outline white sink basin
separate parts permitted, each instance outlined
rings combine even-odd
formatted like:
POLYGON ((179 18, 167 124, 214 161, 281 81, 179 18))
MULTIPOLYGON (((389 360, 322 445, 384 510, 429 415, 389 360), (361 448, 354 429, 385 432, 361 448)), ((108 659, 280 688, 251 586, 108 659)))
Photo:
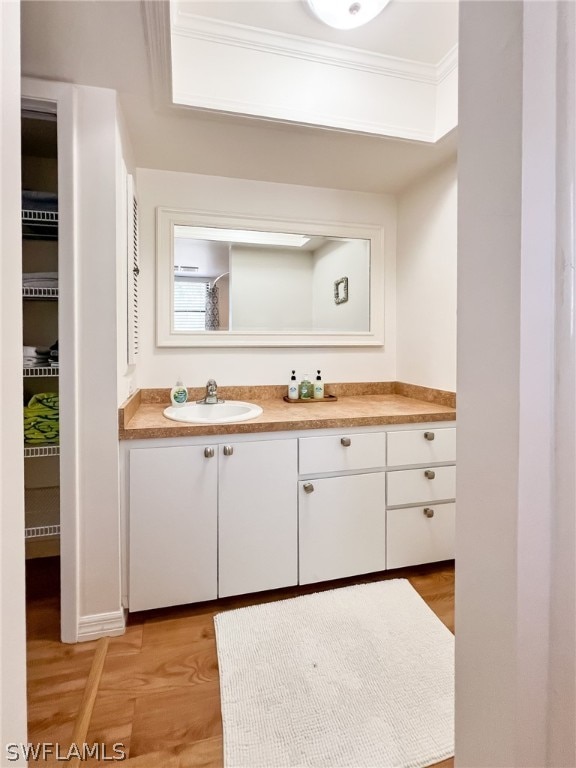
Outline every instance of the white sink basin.
POLYGON ((247 402, 228 400, 222 403, 215 404, 195 403, 187 403, 182 406, 170 406, 163 411, 164 416, 172 420, 189 423, 208 424, 233 423, 253 419, 262 413, 262 407, 247 402))

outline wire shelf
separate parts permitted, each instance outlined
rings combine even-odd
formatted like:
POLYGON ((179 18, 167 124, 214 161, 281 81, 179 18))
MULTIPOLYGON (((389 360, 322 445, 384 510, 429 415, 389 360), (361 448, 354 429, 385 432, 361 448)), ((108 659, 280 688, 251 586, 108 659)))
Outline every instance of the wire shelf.
POLYGON ((22 234, 24 238, 29 239, 56 240, 58 237, 58 211, 53 211, 33 210, 27 209, 22 211, 22 234))
POLYGON ((24 451, 24 458, 32 458, 52 456, 59 456, 60 452, 60 445, 43 445, 25 446, 24 451))
POLYGON ((23 298, 36 299, 49 299, 51 300, 58 299, 59 293, 58 288, 39 288, 28 286, 23 286, 22 293, 23 298))
POLYGON ((51 536, 57 536, 61 533, 59 520, 60 512, 60 490, 58 486, 51 487, 25 488, 25 517, 26 521, 25 532, 25 539, 51 536))
POLYGON ((23 375, 25 378, 44 377, 59 377, 59 368, 50 366, 32 366, 28 367, 23 367, 23 375))
POLYGON ((60 536, 60 523, 55 525, 50 525, 25 528, 25 539, 38 538, 43 538, 51 536, 60 536))

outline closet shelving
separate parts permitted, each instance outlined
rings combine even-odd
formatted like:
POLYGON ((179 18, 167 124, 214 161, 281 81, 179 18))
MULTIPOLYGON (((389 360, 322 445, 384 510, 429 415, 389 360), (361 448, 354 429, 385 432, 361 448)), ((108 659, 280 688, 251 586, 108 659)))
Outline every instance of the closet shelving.
POLYGON ((24 238, 29 239, 54 240, 58 240, 58 211, 51 211, 22 209, 22 234, 24 238))
MULTIPOLYGON (((57 285, 59 216, 57 208, 57 160, 55 115, 22 113, 22 164, 23 194, 21 218, 23 246, 23 271, 25 279, 22 289, 24 332, 23 345, 50 347, 58 337, 58 304, 59 294, 57 285), (54 276, 53 280, 44 279, 54 276)), ((59 444, 54 442, 39 443, 24 443, 25 471, 25 536, 27 557, 41 557, 58 554, 58 539, 60 532, 59 444)), ((23 365, 24 405, 28 403, 32 396, 41 392, 58 392, 59 366, 39 358, 37 364, 23 365)))

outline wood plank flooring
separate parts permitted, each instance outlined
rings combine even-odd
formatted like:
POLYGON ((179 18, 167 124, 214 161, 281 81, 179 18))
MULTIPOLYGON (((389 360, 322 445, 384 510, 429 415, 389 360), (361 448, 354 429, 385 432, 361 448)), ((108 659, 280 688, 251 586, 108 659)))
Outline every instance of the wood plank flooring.
MULTIPOLYGON (((112 765, 114 744, 122 744, 128 759, 121 763, 136 768, 222 768, 222 729, 217 660, 213 620, 215 613, 244 606, 352 584, 400 577, 407 578, 444 623, 454 632, 454 567, 445 563, 311 586, 130 615, 126 635, 108 640, 104 655, 97 641, 73 645, 59 643, 59 609, 58 558, 28 561, 28 688, 29 742, 58 742, 63 755, 73 740, 74 728, 85 709, 81 703, 89 701, 92 708, 85 743, 104 743, 106 760, 89 759, 80 763, 91 767, 112 765), (93 664, 103 660, 103 664, 101 674, 95 675, 93 664)), ((55 760, 30 761, 31 765, 63 765, 55 760)), ((437 764, 436 768, 453 768, 453 759, 437 764)))

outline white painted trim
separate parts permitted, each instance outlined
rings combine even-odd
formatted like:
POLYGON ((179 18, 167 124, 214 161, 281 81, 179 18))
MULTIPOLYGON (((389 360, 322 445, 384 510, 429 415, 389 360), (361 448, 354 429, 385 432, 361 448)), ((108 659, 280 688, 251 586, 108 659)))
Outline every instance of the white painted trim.
POLYGON ((78 441, 78 396, 76 384, 77 368, 77 275, 79 259, 76 237, 76 207, 75 131, 76 119, 75 86, 68 84, 24 78, 22 84, 23 97, 39 102, 51 102, 56 106, 58 133, 58 166, 59 234, 58 246, 60 294, 59 303, 59 346, 63 362, 60 368, 59 383, 61 402, 65 404, 60 413, 60 466, 61 636, 63 642, 76 642, 78 638, 80 565, 79 560, 79 474, 77 445, 78 441))
POLYGON ((159 347, 321 347, 348 346, 382 346, 384 342, 384 308, 383 304, 384 288, 384 228, 378 224, 354 224, 341 222, 300 219, 261 217, 236 213, 224 214, 203 210, 191 210, 157 207, 156 214, 156 343, 159 347), (192 223, 196 226, 217 226, 230 228, 303 233, 337 237, 369 239, 371 243, 370 268, 370 331, 363 333, 356 332, 331 334, 320 334, 313 332, 293 334, 282 334, 277 332, 252 334, 223 331, 177 334, 172 331, 173 227, 192 223))
POLYGON ((243 100, 234 100, 202 95, 186 91, 174 91, 173 98, 175 103, 193 105, 202 109, 239 114, 246 116, 260 116, 264 115, 271 120, 279 120, 285 123, 295 123, 313 126, 320 126, 343 129, 360 133, 383 135, 410 140, 432 143, 436 140, 435 131, 423 131, 406 127, 377 122, 362 120, 356 120, 341 116, 331 116, 306 110, 298 111, 292 107, 288 108, 243 100))
MULTIPOLYGON (((173 72, 171 98, 175 105, 354 132, 433 143, 454 127, 457 120, 456 102, 458 47, 454 46, 438 63, 433 64, 391 56, 305 37, 192 14, 176 5, 173 11, 170 39, 173 72), (278 88, 272 86, 271 72, 278 81, 278 88), (316 92, 314 83, 323 83, 316 92)), ((159 27, 149 33, 158 36, 166 35, 165 30, 159 27)))
POLYGON ((0 678, 0 747, 3 764, 25 766, 23 757, 10 763, 6 762, 6 744, 27 742, 26 706, 25 552, 24 547, 24 458, 22 423, 21 335, 22 331, 21 275, 22 269, 20 127, 20 2, 0 2, 0 165, 0 254, 0 347, 2 351, 2 376, 0 382, 0 678))
POLYGON ((436 66, 436 84, 440 84, 444 80, 455 70, 457 70, 458 64, 458 45, 455 45, 443 58, 436 66))
POLYGON ((426 84, 435 84, 438 79, 437 66, 413 60, 404 59, 305 37, 196 15, 184 12, 178 8, 172 22, 172 34, 222 45, 246 48, 263 53, 302 59, 308 61, 372 73, 377 75, 410 80, 426 84))
POLYGON ((78 642, 82 642, 94 640, 107 636, 116 636, 124 634, 126 627, 126 612, 123 608, 117 611, 85 616, 80 617, 78 631, 78 642))
POLYGON ((171 105, 172 83, 171 50, 170 17, 170 2, 141 2, 141 9, 144 25, 144 30, 147 52, 149 76, 152 84, 152 91, 154 104, 157 109, 171 105))

